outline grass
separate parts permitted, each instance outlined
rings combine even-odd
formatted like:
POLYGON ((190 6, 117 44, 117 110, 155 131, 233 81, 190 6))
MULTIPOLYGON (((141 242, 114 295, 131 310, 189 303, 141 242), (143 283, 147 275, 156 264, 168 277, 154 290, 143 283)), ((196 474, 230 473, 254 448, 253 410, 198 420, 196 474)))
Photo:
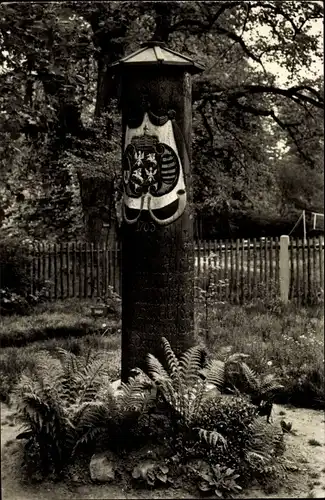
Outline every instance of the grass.
MULTIPOLYGON (((90 301, 79 301, 68 300, 55 303, 41 304, 37 307, 32 315, 26 316, 18 316, 3 317, 0 324, 0 343, 2 347, 10 347, 14 346, 19 347, 35 341, 45 340, 50 338, 54 338, 70 336, 79 337, 101 332, 103 321, 107 322, 105 318, 93 318, 90 314, 90 301)), ((111 331, 117 330, 117 323, 116 318, 113 318, 111 331)))
MULTIPOLYGON (((260 374, 274 373, 280 377, 285 388, 276 401, 304 407, 324 408, 324 316, 322 307, 298 308, 294 306, 271 310, 259 304, 244 306, 225 304, 210 304, 207 318, 204 304, 200 303, 196 305, 196 341, 205 343, 211 356, 223 350, 248 354, 248 365, 260 374)), ((91 301, 66 300, 53 303, 40 304, 31 316, 16 316, 3 318, 0 324, 0 341, 3 348, 0 357, 0 394, 3 399, 7 398, 23 370, 33 364, 34 353, 42 349, 54 349, 60 346, 77 354, 82 354, 90 349, 110 351, 112 378, 119 378, 121 357, 120 342, 120 321, 116 318, 93 318, 90 314, 91 301), (104 322, 108 327, 109 333, 103 337, 104 327, 104 322)))
POLYGON ((290 403, 297 406, 324 408, 324 340, 323 336, 324 324, 324 316, 322 307, 299 308, 292 306, 273 311, 265 307, 239 306, 220 303, 209 307, 208 319, 203 303, 197 307, 196 324, 197 340, 203 342, 212 356, 223 349, 232 352, 241 352, 249 355, 247 362, 258 374, 274 373, 280 377, 285 388, 278 398, 278 403, 290 403))
POLYGON ((120 326, 118 318, 94 318, 90 316, 90 301, 79 301, 68 300, 36 306, 33 316, 14 316, 2 318, 0 325, 0 338, 2 349, 0 356, 0 400, 10 402, 10 394, 23 371, 33 367, 37 353, 45 349, 51 351, 60 347, 79 355, 85 355, 90 350, 100 351, 104 350, 108 352, 111 378, 118 378, 120 369, 120 326), (107 333, 103 335, 105 329, 107 333))

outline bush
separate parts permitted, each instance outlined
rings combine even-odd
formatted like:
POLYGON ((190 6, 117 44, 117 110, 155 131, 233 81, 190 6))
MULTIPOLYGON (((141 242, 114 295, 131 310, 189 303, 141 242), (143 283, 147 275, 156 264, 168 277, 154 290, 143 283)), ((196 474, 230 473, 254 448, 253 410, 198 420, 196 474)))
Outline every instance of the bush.
POLYGON ((249 425, 258 417, 257 408, 249 402, 246 398, 239 396, 222 396, 209 400, 203 405, 198 424, 203 427, 211 431, 216 430, 224 435, 227 441, 227 450, 217 447, 211 451, 211 457, 214 463, 219 463, 228 467, 238 469, 245 457, 245 444, 250 436, 249 425))
POLYGON ((31 310, 31 306, 29 300, 25 297, 7 289, 1 288, 0 291, 0 315, 5 316, 16 314, 19 315, 25 315, 29 314, 31 310))
POLYGON ((1 283, 1 287, 23 295, 29 292, 31 283, 30 279, 29 268, 30 260, 24 247, 23 242, 16 238, 8 238, 0 241, 0 263, 1 283))
POLYGON ((243 487, 249 484, 252 479, 256 479, 262 484, 266 486, 272 482, 278 477, 282 477, 283 471, 282 457, 284 450, 283 434, 281 428, 268 423, 258 415, 257 410, 244 396, 222 396, 216 399, 208 401, 204 407, 201 418, 202 425, 211 430, 213 429, 223 433, 227 441, 227 446, 224 450, 218 445, 213 449, 200 450, 200 454, 211 466, 220 465, 225 469, 229 468, 237 473, 239 477, 239 484, 243 487))
POLYGON ((20 315, 29 314, 33 306, 45 298, 46 287, 44 282, 36 281, 36 285, 37 293, 31 295, 32 287, 32 283, 30 269, 31 259, 28 253, 28 249, 24 241, 17 238, 8 238, 0 241, 0 274, 1 278, 0 282, 1 286, 0 291, 0 315, 5 315, 20 314, 20 315))

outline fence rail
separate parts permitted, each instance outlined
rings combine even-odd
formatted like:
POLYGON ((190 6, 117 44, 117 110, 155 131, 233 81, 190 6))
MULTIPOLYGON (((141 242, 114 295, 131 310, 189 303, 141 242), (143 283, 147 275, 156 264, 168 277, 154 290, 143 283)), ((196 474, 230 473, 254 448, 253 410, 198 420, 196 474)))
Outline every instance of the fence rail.
MULTIPOLYGON (((257 298, 266 299, 279 297, 281 288, 285 290, 283 272, 287 271, 289 277, 287 294, 289 300, 294 300, 301 304, 311 303, 324 289, 324 240, 322 236, 304 241, 297 239, 288 239, 287 261, 281 261, 280 251, 282 243, 279 238, 267 238, 247 240, 199 241, 195 243, 195 289, 196 297, 203 293, 207 293, 217 301, 224 301, 234 303, 243 303, 257 298)), ((47 298, 53 300, 74 297, 80 298, 103 297, 112 289, 117 293, 121 293, 121 267, 119 246, 109 247, 105 245, 97 246, 87 243, 73 242, 57 244, 41 243, 30 246, 28 250, 30 257, 31 292, 35 294, 45 280, 47 287, 47 298)))

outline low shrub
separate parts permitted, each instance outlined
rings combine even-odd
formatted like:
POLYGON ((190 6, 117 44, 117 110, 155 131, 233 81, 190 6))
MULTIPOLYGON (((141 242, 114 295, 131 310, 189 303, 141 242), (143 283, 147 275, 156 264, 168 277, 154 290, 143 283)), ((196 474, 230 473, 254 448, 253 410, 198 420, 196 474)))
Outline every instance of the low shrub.
POLYGON ((31 286, 29 268, 30 260, 26 246, 24 246, 24 242, 17 238, 5 238, 0 241, 0 264, 1 286, 3 288, 23 295, 30 292, 30 284, 31 286))
POLYGON ((277 402, 282 403, 288 403, 293 405, 307 408, 311 407, 315 409, 325 409, 325 398, 324 389, 325 385, 324 366, 320 359, 320 356, 316 356, 315 363, 305 363, 298 367, 286 368, 282 370, 283 376, 286 382, 285 389, 282 394, 277 397, 277 402))
POLYGON ((31 259, 26 242, 18 238, 6 238, 0 241, 0 274, 1 278, 0 282, 1 286, 0 291, 0 316, 6 316, 14 314, 24 315, 29 314, 34 306, 44 300, 46 296, 46 283, 40 280, 33 279, 34 286, 33 287, 35 291, 32 295, 32 281, 30 269, 31 263, 31 259))
POLYGON ((25 315, 31 313, 31 306, 30 302, 27 297, 18 294, 13 291, 4 288, 0 288, 0 316, 7 316, 15 314, 20 315, 25 315))
POLYGON ((210 399, 203 405, 199 420, 199 425, 209 430, 216 430, 224 435, 227 441, 227 448, 226 452, 219 446, 212 450, 211 457, 214 463, 219 463, 225 466, 238 469, 245 457, 245 443, 250 436, 249 426, 258 416, 256 407, 250 403, 247 399, 242 396, 223 395, 216 398, 210 399))

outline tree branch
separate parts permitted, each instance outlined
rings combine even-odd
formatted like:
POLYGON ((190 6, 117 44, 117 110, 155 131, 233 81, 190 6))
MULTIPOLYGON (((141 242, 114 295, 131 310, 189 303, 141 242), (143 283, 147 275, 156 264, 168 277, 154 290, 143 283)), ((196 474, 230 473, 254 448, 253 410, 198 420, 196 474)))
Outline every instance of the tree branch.
POLYGON ((206 103, 204 101, 197 109, 201 116, 210 140, 212 146, 214 142, 214 137, 212 129, 205 114, 203 109, 206 103))
POLYGON ((257 56, 249 49, 244 41, 241 37, 241 36, 224 28, 220 26, 215 26, 216 31, 218 34, 225 35, 230 39, 234 41, 240 45, 243 50, 249 57, 263 66, 261 59, 257 56))
POLYGON ((263 1, 254 5, 254 7, 267 8, 274 11, 275 13, 280 15, 290 23, 292 28, 293 28, 295 34, 299 33, 298 32, 298 28, 295 24, 293 20, 287 13, 282 10, 280 6, 282 4, 278 4, 274 5, 266 3, 263 1))
POLYGON ((296 102, 298 98, 301 101, 306 102, 320 109, 324 109, 324 100, 320 93, 308 86, 294 86, 287 89, 272 86, 262 85, 243 85, 241 90, 235 91, 231 91, 231 89, 221 88, 216 89, 218 96, 212 93, 199 96, 207 101, 216 99, 222 91, 230 93, 231 98, 238 99, 242 97, 246 97, 251 94, 267 94, 280 95, 292 99, 296 102), (306 90, 317 97, 317 100, 306 95, 301 93, 302 90, 306 90))
MULTIPOLYGON (((237 6, 242 6, 244 2, 225 2, 218 10, 215 15, 211 17, 210 21, 202 21, 198 19, 194 19, 190 18, 183 19, 174 24, 169 27, 169 33, 185 28, 194 28, 194 33, 209 31, 213 27, 218 34, 227 36, 227 37, 240 45, 243 50, 249 57, 263 66, 261 59, 252 52, 249 48, 244 41, 241 36, 219 25, 214 25, 223 12, 230 8, 233 8, 237 6)), ((245 21, 244 26, 245 27, 247 20, 247 16, 245 21)))
POLYGON ((249 15, 251 11, 251 6, 249 2, 247 5, 247 9, 245 18, 244 23, 242 29, 241 35, 242 37, 245 31, 249 16, 249 15))
POLYGON ((169 32, 177 31, 177 30, 191 26, 196 26, 204 31, 211 29, 214 24, 222 14, 228 9, 233 8, 237 6, 242 5, 243 2, 225 2, 211 18, 210 21, 206 22, 194 19, 183 19, 174 24, 169 27, 169 32))
POLYGON ((257 116, 268 116, 272 117, 275 122, 285 131, 288 132, 292 140, 297 148, 297 150, 303 159, 310 165, 314 168, 314 164, 311 158, 305 154, 300 145, 293 132, 292 128, 300 123, 285 123, 277 116, 273 110, 267 110, 248 105, 244 105, 240 103, 235 99, 231 99, 231 103, 240 109, 249 113, 253 114, 257 116))

